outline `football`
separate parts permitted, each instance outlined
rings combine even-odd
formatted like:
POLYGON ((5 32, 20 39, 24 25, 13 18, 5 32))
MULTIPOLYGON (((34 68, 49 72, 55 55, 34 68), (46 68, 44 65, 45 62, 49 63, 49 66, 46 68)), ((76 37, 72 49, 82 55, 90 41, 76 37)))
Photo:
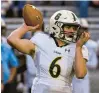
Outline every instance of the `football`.
POLYGON ((23 16, 24 22, 25 22, 27 26, 36 26, 38 23, 41 27, 43 23, 43 16, 40 10, 38 9, 34 6, 29 4, 26 4, 23 8, 23 16))

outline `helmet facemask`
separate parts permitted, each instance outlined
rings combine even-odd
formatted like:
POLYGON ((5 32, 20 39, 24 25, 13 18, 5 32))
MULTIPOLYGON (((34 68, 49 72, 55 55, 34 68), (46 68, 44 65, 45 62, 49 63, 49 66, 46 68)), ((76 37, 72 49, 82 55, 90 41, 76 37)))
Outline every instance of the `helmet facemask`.
MULTIPOLYGON (((79 30, 80 26, 81 25, 70 24, 57 21, 56 21, 55 25, 57 26, 59 30, 57 30, 53 33, 53 37, 54 37, 68 44, 71 43, 75 43, 77 40, 77 34, 79 30), (64 26, 71 26, 69 27, 74 26, 76 29, 77 27, 77 30, 71 33, 72 32, 65 33, 64 28, 63 30, 64 26), (68 35, 69 34, 71 35, 68 35)), ((53 29, 55 29, 54 26, 53 29)))

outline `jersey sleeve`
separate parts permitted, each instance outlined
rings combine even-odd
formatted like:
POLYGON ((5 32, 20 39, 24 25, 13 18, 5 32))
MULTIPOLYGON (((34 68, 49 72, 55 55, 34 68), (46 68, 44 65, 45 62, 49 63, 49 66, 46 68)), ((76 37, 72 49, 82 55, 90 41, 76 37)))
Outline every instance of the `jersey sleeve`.
POLYGON ((88 62, 89 58, 88 56, 89 56, 88 50, 86 46, 83 46, 82 49, 83 58, 87 60, 88 62))

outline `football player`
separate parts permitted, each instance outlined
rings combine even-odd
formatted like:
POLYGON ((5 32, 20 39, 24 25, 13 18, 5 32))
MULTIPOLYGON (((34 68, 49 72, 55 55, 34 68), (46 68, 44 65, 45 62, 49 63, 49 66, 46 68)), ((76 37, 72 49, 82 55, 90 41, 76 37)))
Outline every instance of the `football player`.
POLYGON ((28 27, 25 23, 20 27, 14 31, 10 34, 7 40, 9 43, 11 45, 17 49, 21 52, 31 55, 34 59, 37 70, 36 78, 34 79, 32 89, 32 93, 72 93, 71 84, 73 75, 75 74, 77 78, 84 78, 87 72, 86 66, 86 62, 88 59, 88 52, 86 47, 84 46, 85 42, 87 42, 90 37, 90 34, 87 32, 82 33, 82 34, 79 39, 79 37, 78 35, 80 27, 79 21, 77 17, 72 11, 66 10, 62 10, 55 12, 50 19, 50 24, 49 35, 44 33, 45 32, 37 31, 36 31, 33 37, 29 40, 25 39, 21 39, 21 38, 24 34, 30 30, 34 31, 35 30, 40 26, 38 25, 33 27, 29 26, 28 27))

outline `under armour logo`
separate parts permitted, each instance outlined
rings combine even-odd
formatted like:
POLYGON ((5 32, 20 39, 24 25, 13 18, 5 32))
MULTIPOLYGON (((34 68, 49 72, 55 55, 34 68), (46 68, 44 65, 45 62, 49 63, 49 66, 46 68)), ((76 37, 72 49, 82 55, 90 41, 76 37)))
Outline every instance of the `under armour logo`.
POLYGON ((70 52, 70 49, 65 49, 65 52, 68 52, 66 51, 70 52))

